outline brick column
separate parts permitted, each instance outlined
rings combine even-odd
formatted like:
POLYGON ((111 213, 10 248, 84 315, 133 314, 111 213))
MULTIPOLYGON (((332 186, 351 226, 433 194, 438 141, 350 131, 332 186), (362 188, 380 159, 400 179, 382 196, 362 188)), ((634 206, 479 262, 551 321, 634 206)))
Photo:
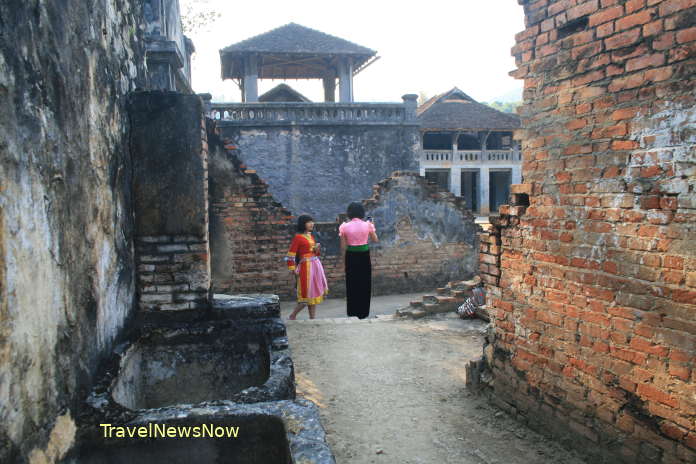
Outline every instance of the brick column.
POLYGON ((131 147, 133 158, 133 199, 135 215, 136 252, 139 308, 144 311, 201 309, 207 306, 211 281, 208 222, 208 155, 207 136, 201 99, 195 95, 154 92, 135 93, 131 98, 130 112, 132 124, 131 147))

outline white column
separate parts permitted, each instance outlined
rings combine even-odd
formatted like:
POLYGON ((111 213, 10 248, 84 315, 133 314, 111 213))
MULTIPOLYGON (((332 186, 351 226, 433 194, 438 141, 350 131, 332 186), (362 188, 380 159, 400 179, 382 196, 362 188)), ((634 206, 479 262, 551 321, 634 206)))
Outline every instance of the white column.
POLYGON ((514 165, 512 166, 511 179, 511 183, 514 184, 520 184, 522 183, 521 172, 521 165, 514 165))
POLYGON ((486 216, 490 214, 490 204, 489 181, 489 166, 481 166, 480 170, 479 179, 479 208, 480 214, 486 216))
POLYGON ((461 196, 461 168, 453 166, 450 170, 450 190, 453 194, 457 196, 461 196))

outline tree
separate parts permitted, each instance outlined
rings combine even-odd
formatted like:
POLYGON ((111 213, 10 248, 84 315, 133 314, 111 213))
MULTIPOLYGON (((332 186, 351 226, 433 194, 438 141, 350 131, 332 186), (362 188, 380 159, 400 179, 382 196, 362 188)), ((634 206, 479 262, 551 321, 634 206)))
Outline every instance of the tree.
POLYGON ((419 91, 417 103, 419 107, 420 106, 422 105, 430 98, 425 92, 421 90, 422 91, 419 91))
POLYGON ((503 102, 496 101, 491 103, 483 103, 488 106, 493 108, 499 111, 509 113, 515 113, 518 106, 520 106, 522 102, 507 102, 503 103, 503 102))
POLYGON ((181 0, 181 10, 182 26, 185 34, 191 34, 208 30, 222 15, 216 8, 211 0, 181 0))

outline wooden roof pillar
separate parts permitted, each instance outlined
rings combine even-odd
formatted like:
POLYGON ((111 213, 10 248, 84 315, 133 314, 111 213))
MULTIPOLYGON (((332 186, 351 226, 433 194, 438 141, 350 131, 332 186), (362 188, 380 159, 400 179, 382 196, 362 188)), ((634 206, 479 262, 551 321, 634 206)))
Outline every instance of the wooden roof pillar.
POLYGON ((248 103, 258 102, 258 64, 259 60, 257 54, 250 54, 244 58, 244 76, 242 82, 242 101, 248 103))
POLYGON ((335 102, 336 79, 334 75, 330 75, 323 78, 324 97, 324 102, 335 102))

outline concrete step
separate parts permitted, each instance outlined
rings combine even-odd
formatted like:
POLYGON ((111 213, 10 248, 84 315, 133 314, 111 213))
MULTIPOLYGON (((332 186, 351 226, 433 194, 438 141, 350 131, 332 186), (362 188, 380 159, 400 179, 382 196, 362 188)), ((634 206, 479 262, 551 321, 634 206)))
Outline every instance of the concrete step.
POLYGON ((441 287, 443 288, 437 288, 436 291, 437 294, 440 295, 446 296, 450 294, 450 288, 446 287, 441 287))
POLYGON ((422 300, 424 305, 431 304, 438 304, 437 296, 435 295, 428 295, 430 294, 422 296, 422 300))
POLYGON ((464 281, 456 282, 453 286, 451 282, 449 287, 455 290, 470 290, 480 284, 481 279, 478 275, 468 281, 464 281))
POLYGON ((467 297, 471 296, 471 291, 467 290, 453 290, 452 292, 452 296, 458 298, 466 299, 467 297))
POLYGON ((428 313, 435 313, 439 312, 440 306, 438 303, 426 303, 423 305, 423 309, 428 313))

